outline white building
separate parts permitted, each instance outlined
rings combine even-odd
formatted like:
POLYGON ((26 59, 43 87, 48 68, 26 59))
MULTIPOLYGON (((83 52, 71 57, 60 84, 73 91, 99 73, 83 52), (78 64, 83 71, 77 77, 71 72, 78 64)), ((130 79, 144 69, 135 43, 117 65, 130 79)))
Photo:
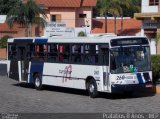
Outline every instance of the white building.
MULTIPOLYGON (((152 54, 156 54, 156 45, 155 47, 156 42, 155 41, 157 36, 160 36, 160 0, 141 0, 141 13, 135 13, 134 16, 137 20, 138 19, 142 20, 143 24, 142 25, 141 31, 141 35, 146 35, 151 41, 151 52, 152 54)), ((160 44, 159 42, 157 49, 157 53, 160 54, 160 44)))

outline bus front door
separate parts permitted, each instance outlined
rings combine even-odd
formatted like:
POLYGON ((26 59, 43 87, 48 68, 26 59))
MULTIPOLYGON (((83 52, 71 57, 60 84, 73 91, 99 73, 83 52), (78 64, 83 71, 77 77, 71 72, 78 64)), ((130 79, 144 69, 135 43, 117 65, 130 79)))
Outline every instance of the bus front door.
POLYGON ((27 60, 26 53, 27 55, 26 51, 26 47, 24 46, 18 46, 18 60, 19 58, 18 62, 19 76, 19 81, 22 82, 26 82, 28 78, 28 70, 29 62, 27 60))
POLYGON ((101 48, 101 56, 102 60, 100 61, 102 61, 103 69, 103 88, 105 91, 109 91, 110 82, 109 79, 109 50, 107 46, 103 48, 101 48))

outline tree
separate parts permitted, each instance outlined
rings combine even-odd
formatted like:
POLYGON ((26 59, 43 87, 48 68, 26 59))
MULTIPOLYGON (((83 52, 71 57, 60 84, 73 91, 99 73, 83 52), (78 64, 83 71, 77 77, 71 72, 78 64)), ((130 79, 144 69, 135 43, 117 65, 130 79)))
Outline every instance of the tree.
MULTIPOLYGON (((126 16, 128 17, 130 17, 128 16, 133 17, 134 13, 136 12, 140 12, 141 0, 122 0, 124 1, 118 0, 98 0, 97 2, 97 6, 94 8, 93 13, 94 13, 93 16, 104 16, 104 14, 106 15, 107 11, 108 12, 117 16, 122 16, 122 15, 126 17, 126 16)), ((109 14, 107 14, 107 15, 111 15, 109 14)))
POLYGON ((18 1, 21 1, 19 0, 0 0, 0 13, 1 15, 5 15, 8 14, 8 13, 10 10, 11 9, 15 6, 18 1))
POLYGON ((156 47, 156 55, 158 52, 158 46, 160 39, 160 35, 157 35, 155 39, 156 47))
POLYGON ((129 9, 128 10, 127 8, 123 9, 123 12, 124 16, 128 16, 133 17, 134 15, 134 13, 139 13, 140 12, 141 4, 141 0, 130 0, 131 5, 129 9))
POLYGON ((44 18, 46 18, 46 16, 43 10, 32 0, 29 0, 25 3, 23 3, 20 1, 17 2, 14 8, 11 9, 7 15, 7 22, 10 27, 11 28, 12 28, 14 23, 16 22, 21 25, 25 27, 27 34, 27 36, 31 37, 32 35, 32 25, 35 24, 36 24, 43 27, 45 26, 46 22, 44 18), (41 16, 40 18, 40 14, 44 17, 42 18, 41 16))
POLYGON ((81 30, 78 34, 78 37, 85 37, 86 35, 86 33, 82 31, 81 30))
POLYGON ((3 36, 0 40, 0 48, 6 48, 7 46, 7 42, 8 38, 11 38, 11 36, 5 35, 7 36, 3 36))
MULTIPOLYGON (((100 6, 101 6, 99 10, 100 10, 100 16, 105 16, 105 17, 110 15, 114 16, 115 20, 114 21, 114 32, 116 35, 116 17, 119 16, 123 16, 123 10, 124 8, 128 8, 129 9, 131 5, 131 2, 128 0, 123 0, 123 2, 119 0, 99 0, 97 4, 100 6)), ((123 28, 123 18, 121 21, 121 31, 123 28)), ((107 33, 107 26, 105 26, 106 30, 107 33)))

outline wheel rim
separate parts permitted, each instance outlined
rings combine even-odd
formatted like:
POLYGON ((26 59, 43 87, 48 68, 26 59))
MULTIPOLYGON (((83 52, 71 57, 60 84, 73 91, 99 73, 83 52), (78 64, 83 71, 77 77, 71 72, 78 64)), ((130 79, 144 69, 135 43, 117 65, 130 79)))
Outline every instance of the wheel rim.
POLYGON ((38 88, 40 85, 40 81, 38 77, 35 79, 35 83, 38 88))
POLYGON ((95 88, 93 84, 92 83, 89 87, 89 91, 92 93, 94 93, 95 88))

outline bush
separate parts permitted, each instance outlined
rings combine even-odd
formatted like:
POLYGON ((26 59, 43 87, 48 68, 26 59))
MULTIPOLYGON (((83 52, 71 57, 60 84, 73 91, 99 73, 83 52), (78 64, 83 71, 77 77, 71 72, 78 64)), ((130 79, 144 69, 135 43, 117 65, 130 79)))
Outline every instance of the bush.
POLYGON ((86 33, 82 31, 78 33, 78 36, 81 37, 85 37, 86 35, 86 33))
POLYGON ((8 38, 12 38, 11 37, 6 35, 7 36, 2 37, 0 40, 0 48, 3 48, 7 47, 7 42, 8 38))
POLYGON ((153 55, 151 58, 152 65, 152 69, 153 77, 152 75, 153 79, 153 82, 156 83, 160 77, 160 55, 153 55))

